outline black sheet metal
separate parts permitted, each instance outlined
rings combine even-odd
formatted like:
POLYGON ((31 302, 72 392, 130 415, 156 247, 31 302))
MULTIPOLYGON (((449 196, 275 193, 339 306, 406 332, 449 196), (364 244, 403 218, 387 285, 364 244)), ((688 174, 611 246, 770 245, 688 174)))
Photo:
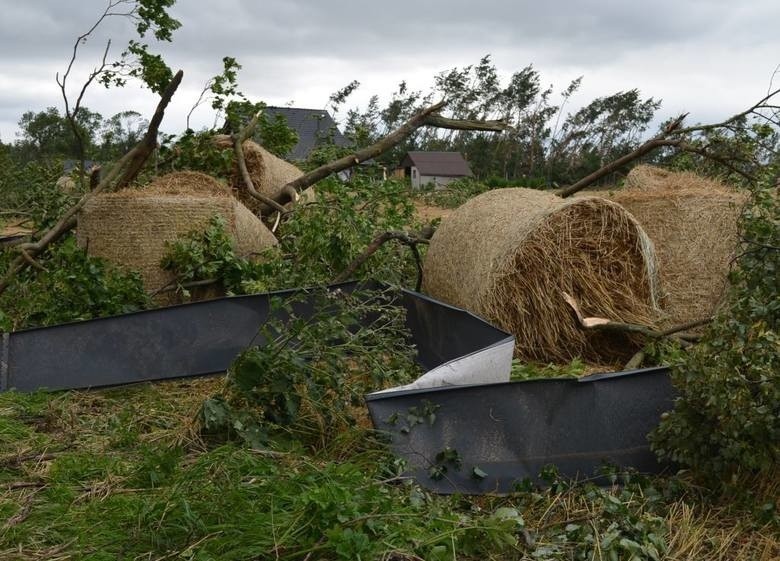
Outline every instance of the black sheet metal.
POLYGON ((419 484, 438 493, 510 493, 524 478, 539 483, 538 476, 545 466, 555 465, 562 477, 580 479, 595 477, 605 463, 646 473, 659 473, 663 468, 649 449, 646 436, 658 423, 662 413, 671 409, 675 394, 666 367, 596 375, 577 379, 545 379, 497 384, 450 387, 370 395, 367 402, 375 427, 390 434, 392 450, 408 462, 409 472, 419 484), (435 458, 447 448, 456 451, 461 465, 435 458), (436 419, 431 424, 425 416, 433 411, 436 419), (431 477, 431 468, 439 471, 438 478, 431 477))
MULTIPOLYGON (((554 463, 565 477, 591 477, 605 461, 651 474, 662 469, 647 447, 646 436, 656 425, 662 412, 671 409, 674 392, 665 368, 570 379, 548 379, 523 382, 398 391, 367 396, 367 403, 376 427, 390 435, 393 450, 408 461, 410 472, 421 485, 440 493, 510 492, 517 481, 536 477, 544 466, 554 463), (438 453, 448 448, 458 451, 462 466, 450 464, 440 480, 428 476, 438 453), (409 425, 410 412, 435 412, 435 421, 409 425)), ((0 334, 0 391, 12 389, 23 391, 86 388, 214 374, 225 371, 238 353, 250 344, 269 315, 271 297, 312 293, 304 289, 276 293, 226 298, 44 328, 0 334)), ((407 324, 419 353, 418 360, 426 371, 511 341, 511 336, 467 312, 410 291, 399 291, 397 303, 407 310, 407 324)), ((295 312, 303 317, 312 313, 312 298, 295 303, 295 312)), ((353 282, 328 288, 350 291, 357 287, 353 282)), ((379 283, 363 287, 384 288, 379 283)))
MULTIPOLYGON (((55 326, 3 334, 0 338, 0 391, 11 389, 30 391, 43 388, 53 390, 97 387, 212 374, 225 371, 236 356, 252 342, 262 324, 268 319, 271 297, 287 297, 303 293, 311 296, 313 291, 301 289, 267 294, 231 297, 55 326)), ((414 292, 399 290, 398 303, 407 309, 407 324, 419 353, 418 361, 427 370, 512 337, 467 312, 451 307, 414 292)), ((293 304, 294 312, 302 318, 312 314, 312 297, 293 304)), ((356 283, 346 283, 329 287, 350 292, 357 287, 356 283)), ((360 286, 365 289, 384 289, 383 284, 371 283, 360 286)), ((258 338, 253 344, 263 344, 258 338)))

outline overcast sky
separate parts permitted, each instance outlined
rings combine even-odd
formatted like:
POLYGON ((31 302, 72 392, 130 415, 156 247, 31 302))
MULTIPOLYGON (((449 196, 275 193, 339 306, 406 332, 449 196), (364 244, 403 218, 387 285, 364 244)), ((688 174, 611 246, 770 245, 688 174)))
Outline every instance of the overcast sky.
MULTIPOLYGON (((234 56, 242 65, 240 88, 252 99, 278 105, 324 108, 330 94, 355 79, 363 84, 348 105, 362 105, 373 93, 386 97, 402 79, 415 89, 428 89, 436 72, 476 62, 488 52, 505 77, 532 62, 546 83, 561 91, 571 80, 583 74, 583 85, 570 107, 575 108, 598 96, 638 87, 644 95, 663 99, 661 117, 688 111, 694 121, 717 121, 747 107, 766 93, 780 60, 780 0, 656 0, 648 3, 623 0, 533 0, 396 0, 389 2, 342 0, 179 0, 170 13, 182 22, 171 43, 159 47, 172 68, 185 70, 184 82, 174 99, 162 128, 168 132, 179 132, 206 79, 220 71, 222 56, 234 56)), ((107 0, 0 0, 0 141, 13 142, 22 112, 63 105, 54 74, 65 69, 76 37, 88 29, 103 10, 107 0)), ((109 90, 94 85, 86 94, 85 105, 107 117, 129 108, 150 116, 156 102, 156 96, 135 86, 109 90)), ((130 23, 118 20, 106 22, 82 48, 71 82, 75 90, 99 59, 107 39, 114 38, 112 53, 116 57, 132 36, 130 23)), ((195 128, 211 124, 214 116, 206 106, 192 116, 195 128)), ((780 73, 774 83, 780 88, 780 73)))

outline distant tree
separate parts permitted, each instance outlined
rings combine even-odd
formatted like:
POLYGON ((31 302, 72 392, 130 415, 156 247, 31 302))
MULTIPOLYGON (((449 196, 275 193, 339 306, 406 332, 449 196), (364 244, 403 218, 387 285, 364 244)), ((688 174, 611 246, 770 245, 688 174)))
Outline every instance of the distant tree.
MULTIPOLYGON (((23 114, 18 123, 19 129, 18 138, 15 144, 15 152, 18 158, 23 162, 52 157, 71 158, 80 158, 79 142, 67 118, 60 114, 59 110, 54 107, 50 107, 40 112, 28 111, 23 114)), ((97 135, 103 123, 101 115, 86 108, 82 107, 75 121, 75 125, 83 140, 87 152, 95 146, 97 135)))
POLYGON ((139 142, 148 127, 148 121, 138 112, 129 110, 118 113, 103 122, 100 131, 100 143, 99 148, 91 158, 101 161, 108 161, 115 160, 128 151, 139 142))

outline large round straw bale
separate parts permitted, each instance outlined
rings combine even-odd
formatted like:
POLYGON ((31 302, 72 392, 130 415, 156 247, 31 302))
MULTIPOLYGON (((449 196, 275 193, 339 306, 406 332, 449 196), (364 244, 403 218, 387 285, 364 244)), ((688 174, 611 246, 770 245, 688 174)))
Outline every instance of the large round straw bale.
POLYGON ((183 194, 172 194, 166 190, 172 188, 170 183, 161 187, 162 192, 157 190, 154 183, 145 189, 129 190, 95 196, 84 207, 78 216, 77 241, 91 255, 103 258, 130 270, 139 271, 148 291, 154 291, 166 286, 174 279, 172 273, 161 268, 160 262, 167 249, 166 244, 193 231, 205 230, 215 214, 222 217, 239 255, 255 256, 277 243, 276 238, 254 214, 232 196, 226 188, 200 188, 209 183, 204 181, 200 187, 194 188, 189 184, 190 194, 186 194, 178 187, 173 189, 183 194))
POLYGON ((633 342, 621 336, 583 330, 563 296, 564 291, 579 301, 583 314, 622 322, 645 324, 651 323, 654 303, 654 259, 652 244, 635 220, 617 204, 598 198, 562 199, 546 192, 527 189, 497 189, 473 198, 444 219, 432 239, 424 264, 424 289, 435 297, 478 314, 516 336, 516 356, 526 359, 548 361, 569 360, 575 357, 607 361, 624 357, 634 349, 633 342))
POLYGON ((712 314, 725 295, 729 267, 738 244, 738 219, 742 208, 748 199, 748 195, 724 184, 689 172, 674 172, 651 166, 639 165, 629 173, 623 189, 614 193, 611 199, 622 205, 636 218, 653 241, 658 255, 661 301, 664 314, 659 323, 666 326, 682 324, 704 318, 712 314))
MULTIPOLYGON (((285 185, 303 175, 302 171, 297 167, 265 150, 262 146, 253 141, 246 141, 243 145, 243 149, 246 165, 256 191, 268 197, 275 197, 285 185)), ((256 211, 262 204, 247 192, 244 181, 236 165, 231 176, 231 184, 237 197, 249 208, 256 211)))

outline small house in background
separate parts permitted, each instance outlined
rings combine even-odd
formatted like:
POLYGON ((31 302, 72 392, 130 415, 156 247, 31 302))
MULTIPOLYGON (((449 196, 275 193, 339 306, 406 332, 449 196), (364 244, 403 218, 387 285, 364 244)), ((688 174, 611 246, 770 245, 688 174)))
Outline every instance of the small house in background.
POLYGON ((459 178, 473 176, 468 163, 459 152, 421 151, 408 152, 399 167, 398 174, 410 178, 412 187, 418 189, 427 187, 442 188, 451 182, 459 178))
POLYGON ((314 148, 331 140, 337 146, 349 146, 349 141, 341 132, 328 112, 324 110, 269 106, 265 108, 265 114, 270 119, 275 119, 278 114, 285 117, 287 126, 293 129, 298 137, 298 142, 285 157, 290 160, 306 160, 314 148))

